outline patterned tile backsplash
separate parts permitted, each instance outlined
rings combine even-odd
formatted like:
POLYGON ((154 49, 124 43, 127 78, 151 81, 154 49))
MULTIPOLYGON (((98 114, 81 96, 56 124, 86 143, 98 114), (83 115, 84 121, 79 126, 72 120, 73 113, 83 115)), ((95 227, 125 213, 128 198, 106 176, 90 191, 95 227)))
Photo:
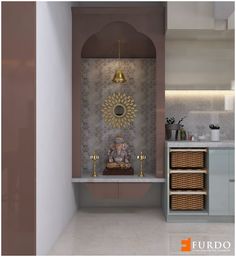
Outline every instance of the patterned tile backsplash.
POLYGON ((233 97, 234 100, 233 92, 227 91, 198 91, 194 90, 192 91, 184 91, 180 92, 172 91, 166 91, 166 116, 170 117, 173 116, 178 120, 185 115, 186 117, 183 122, 185 129, 193 134, 197 137, 200 136, 205 135, 206 139, 210 140, 210 133, 209 124, 213 123, 215 124, 219 124, 221 128, 220 133, 220 138, 223 140, 234 140, 234 110, 225 110, 226 101, 230 101, 233 97), (230 96, 224 96, 230 94, 230 96))
POLYGON ((146 173, 155 173, 155 59, 122 59, 120 64, 127 80, 125 84, 114 84, 112 81, 115 71, 119 64, 117 59, 83 59, 81 63, 82 80, 81 83, 82 88, 81 93, 81 147, 82 153, 81 160, 83 173, 87 172, 91 172, 92 164, 89 157, 95 149, 101 158, 97 163, 97 170, 102 171, 105 167, 107 159, 107 152, 114 139, 117 134, 122 134, 130 148, 132 165, 137 174, 139 171, 139 163, 135 157, 142 151, 147 155, 147 159, 144 165, 146 173), (136 118, 130 127, 123 129, 114 129, 107 126, 103 119, 101 109, 103 103, 107 96, 116 92, 123 92, 133 97, 137 106, 136 118))
MULTIPOLYGON (((81 160, 83 172, 91 172, 92 166, 89 156, 96 150, 100 157, 100 159, 97 164, 97 170, 101 171, 105 168, 105 164, 107 160, 107 151, 114 138, 118 134, 122 134, 130 148, 132 160, 132 165, 136 173, 139 171, 139 163, 136 159, 136 155, 142 151, 147 155, 147 159, 145 163, 145 172, 151 173, 155 173, 155 59, 123 59, 119 62, 128 81, 123 85, 113 84, 112 79, 115 71, 119 64, 117 59, 82 59, 81 65, 82 79, 81 83, 82 87, 81 94, 81 147, 82 153, 81 160), (116 92, 123 92, 133 97, 138 109, 135 120, 129 128, 121 129, 113 129, 106 125, 102 116, 101 107, 106 97, 116 92)), ((184 116, 187 116, 183 123, 186 130, 197 136, 205 135, 209 140, 210 130, 208 127, 210 123, 218 123, 221 127, 221 139, 234 139, 234 111, 225 111, 225 97, 223 91, 218 93, 191 91, 180 91, 176 93, 173 91, 166 91, 166 116, 175 116, 177 120, 184 116)))

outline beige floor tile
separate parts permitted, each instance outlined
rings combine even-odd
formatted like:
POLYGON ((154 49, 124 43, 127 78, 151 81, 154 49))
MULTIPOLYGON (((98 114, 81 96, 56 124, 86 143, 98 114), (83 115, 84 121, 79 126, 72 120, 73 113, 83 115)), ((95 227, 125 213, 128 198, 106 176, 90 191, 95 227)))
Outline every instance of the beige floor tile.
POLYGON ((194 240, 220 240, 224 241, 228 240, 233 243, 230 252, 201 252, 193 252, 187 254, 192 255, 234 255, 234 223, 168 223, 166 222, 160 209, 142 208, 87 208, 85 209, 80 209, 74 216, 51 250, 50 255, 185 255, 180 251, 181 245, 181 240, 190 237, 194 240))

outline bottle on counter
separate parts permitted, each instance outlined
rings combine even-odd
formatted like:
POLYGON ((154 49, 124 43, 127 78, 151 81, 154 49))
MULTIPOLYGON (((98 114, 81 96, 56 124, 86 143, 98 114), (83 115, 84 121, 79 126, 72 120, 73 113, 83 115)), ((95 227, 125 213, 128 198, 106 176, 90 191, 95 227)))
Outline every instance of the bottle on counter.
POLYGON ((187 139, 187 135, 185 129, 182 127, 180 130, 180 136, 181 140, 186 140, 187 139))
POLYGON ((176 140, 179 141, 181 140, 181 129, 180 129, 176 131, 176 140))
POLYGON ((178 141, 182 140, 186 140, 187 136, 185 129, 184 129, 182 125, 178 131, 177 129, 176 136, 176 140, 178 141))

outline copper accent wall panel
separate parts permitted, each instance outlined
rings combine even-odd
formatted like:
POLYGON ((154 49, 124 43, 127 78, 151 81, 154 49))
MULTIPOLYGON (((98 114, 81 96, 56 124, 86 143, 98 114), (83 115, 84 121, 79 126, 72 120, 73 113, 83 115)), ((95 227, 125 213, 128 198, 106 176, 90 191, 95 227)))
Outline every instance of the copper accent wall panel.
POLYGON ((35 195, 36 189, 36 185, 35 181, 36 175, 36 121, 35 117, 36 91, 36 4, 33 2, 3 2, 2 5, 2 221, 2 255, 35 255, 36 251, 36 199, 35 195))
MULTIPOLYGON (((81 141, 80 137, 81 131, 80 124, 81 118, 80 114, 81 94, 81 57, 83 46, 91 36, 95 35, 105 27, 113 22, 124 22, 132 26, 138 33, 142 33, 151 40, 155 48, 156 52, 156 108, 156 170, 155 172, 157 177, 164 177, 164 150, 165 132, 164 128, 165 118, 165 8, 160 5, 156 7, 124 7, 114 8, 110 7, 104 8, 88 8, 72 7, 72 47, 73 51, 72 70, 72 96, 73 94, 72 112, 73 122, 72 126, 73 140, 73 158, 72 162, 73 170, 73 177, 81 177, 81 163, 80 159, 81 155, 81 141)), ((91 47, 86 50, 86 56, 93 57, 89 51, 91 47)), ((129 52, 126 56, 121 56, 125 58, 129 56, 129 52)), ((117 40, 113 36, 113 40, 117 40)), ((100 49, 104 49, 102 45, 100 49)), ((104 56, 98 56, 101 58, 104 56)))

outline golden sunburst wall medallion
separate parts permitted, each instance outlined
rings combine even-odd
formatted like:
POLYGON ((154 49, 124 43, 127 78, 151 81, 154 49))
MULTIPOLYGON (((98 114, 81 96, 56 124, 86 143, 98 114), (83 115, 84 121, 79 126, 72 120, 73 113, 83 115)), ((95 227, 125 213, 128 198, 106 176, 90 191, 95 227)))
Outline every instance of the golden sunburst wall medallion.
POLYGON ((106 98, 102 106, 103 117, 107 125, 108 125, 114 128, 124 128, 129 126, 133 121, 135 117, 136 107, 133 97, 129 96, 128 96, 124 93, 115 93, 106 98))

